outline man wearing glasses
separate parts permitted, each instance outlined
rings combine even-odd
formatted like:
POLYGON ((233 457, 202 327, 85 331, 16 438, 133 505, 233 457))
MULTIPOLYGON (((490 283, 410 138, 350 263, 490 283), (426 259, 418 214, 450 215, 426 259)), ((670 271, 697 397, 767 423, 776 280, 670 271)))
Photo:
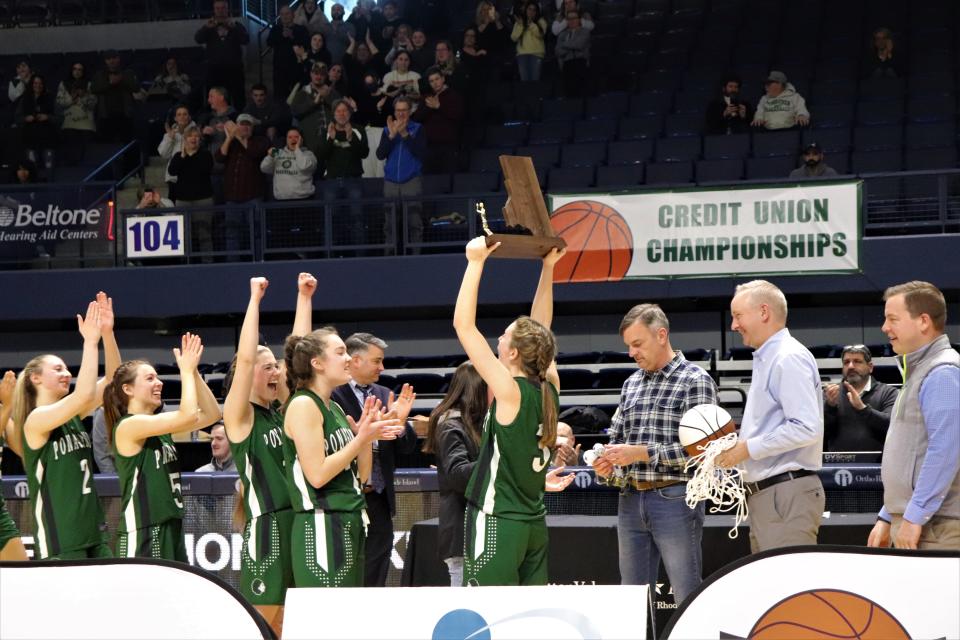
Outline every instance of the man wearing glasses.
POLYGON ((839 384, 828 384, 824 390, 824 418, 826 451, 881 451, 890 421, 891 412, 896 402, 898 393, 895 388, 878 381, 872 377, 873 366, 871 351, 866 345, 846 345, 841 354, 843 378, 839 384))

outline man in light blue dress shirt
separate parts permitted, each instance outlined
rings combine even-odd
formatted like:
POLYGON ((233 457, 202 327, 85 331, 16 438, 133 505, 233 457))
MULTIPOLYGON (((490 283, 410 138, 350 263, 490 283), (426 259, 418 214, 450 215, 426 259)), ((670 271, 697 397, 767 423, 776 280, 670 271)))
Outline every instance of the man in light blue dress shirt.
POLYGON ((757 280, 737 286, 731 305, 732 329, 741 335, 746 346, 754 348, 751 384, 740 428, 738 444, 717 457, 717 463, 724 468, 742 464, 748 496, 751 552, 787 546, 815 544, 825 503, 824 490, 816 472, 821 468, 823 441, 823 415, 821 382, 815 359, 801 343, 792 337, 786 327, 787 301, 781 290, 767 281, 757 280))

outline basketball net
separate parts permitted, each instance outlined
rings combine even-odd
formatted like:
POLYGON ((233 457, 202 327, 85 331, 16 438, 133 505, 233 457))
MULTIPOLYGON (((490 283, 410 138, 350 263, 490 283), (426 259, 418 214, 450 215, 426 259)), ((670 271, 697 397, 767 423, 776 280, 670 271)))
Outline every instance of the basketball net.
POLYGON ((694 468, 693 478, 687 482, 686 503, 691 509, 704 500, 711 500, 714 504, 709 513, 725 513, 736 509, 734 526, 728 533, 729 538, 734 539, 738 537, 738 527, 747 518, 748 512, 746 500, 747 495, 743 483, 743 471, 738 468, 723 468, 716 465, 715 460, 717 456, 737 443, 738 437, 736 433, 731 433, 708 443, 701 453, 689 459, 684 467, 684 471, 694 468))

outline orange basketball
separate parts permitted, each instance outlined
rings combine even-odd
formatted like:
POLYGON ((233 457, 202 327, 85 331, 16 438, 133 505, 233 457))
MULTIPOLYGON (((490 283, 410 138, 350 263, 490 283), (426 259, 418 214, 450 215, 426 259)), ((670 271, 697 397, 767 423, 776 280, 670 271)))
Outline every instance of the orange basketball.
POLYGON ((610 206, 594 201, 582 200, 569 203, 556 210, 551 217, 551 225, 555 232, 567 242, 567 254, 555 265, 554 282, 619 281, 626 275, 632 262, 633 250, 633 238, 632 233, 624 218, 610 206))
POLYGON ((838 590, 820 589, 799 593, 789 597, 770 608, 755 624, 748 637, 752 640, 818 640, 822 639, 873 640, 909 640, 910 636, 900 623, 884 608, 868 599, 856 594, 838 590))

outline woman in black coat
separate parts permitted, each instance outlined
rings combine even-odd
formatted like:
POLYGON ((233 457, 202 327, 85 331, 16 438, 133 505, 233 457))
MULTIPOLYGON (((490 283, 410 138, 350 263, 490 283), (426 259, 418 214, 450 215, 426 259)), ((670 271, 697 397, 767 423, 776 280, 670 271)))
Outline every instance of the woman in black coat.
POLYGON ((428 430, 424 452, 436 454, 440 498, 438 538, 439 557, 447 564, 451 579, 451 586, 461 586, 463 573, 465 493, 478 454, 484 420, 488 407, 487 385, 468 361, 458 367, 452 377, 448 392, 430 415, 428 430))

